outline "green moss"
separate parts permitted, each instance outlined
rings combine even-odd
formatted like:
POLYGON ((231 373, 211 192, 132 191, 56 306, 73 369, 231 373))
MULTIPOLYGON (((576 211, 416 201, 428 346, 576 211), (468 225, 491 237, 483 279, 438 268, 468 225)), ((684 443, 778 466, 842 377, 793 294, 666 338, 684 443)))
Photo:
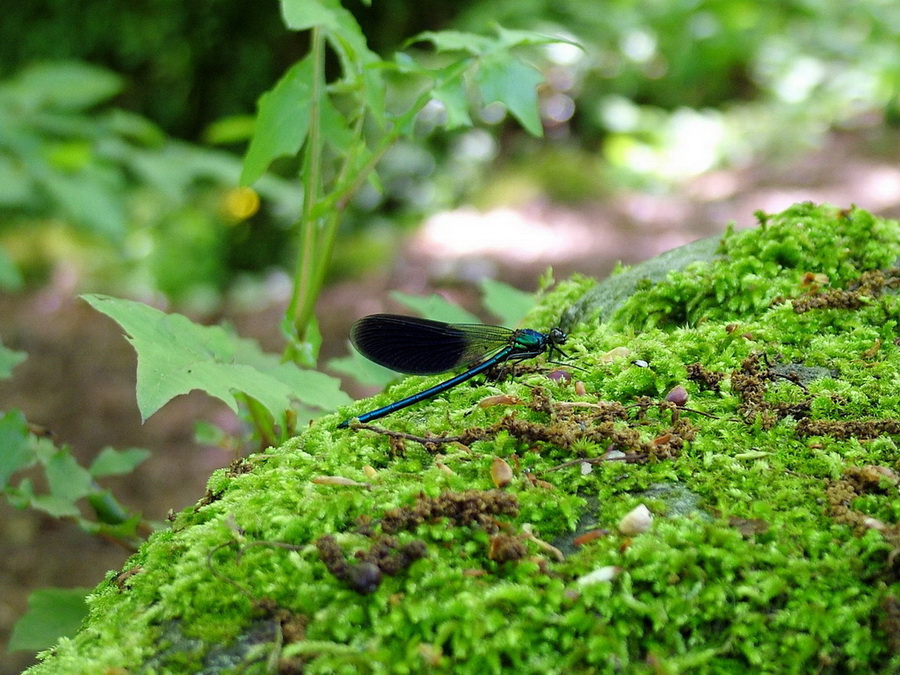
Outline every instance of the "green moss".
POLYGON ((210 478, 211 497, 179 515, 170 531, 156 534, 126 566, 132 576, 107 579, 90 599, 91 616, 80 634, 63 642, 33 672, 101 672, 105 667, 167 672, 264 672, 268 662, 312 672, 646 672, 887 672, 900 669, 897 565, 900 536, 898 420, 900 405, 900 299, 896 271, 875 284, 865 273, 894 266, 900 258, 900 225, 861 212, 799 204, 751 231, 726 234, 719 246, 692 249, 685 265, 642 285, 640 267, 622 273, 638 289, 631 298, 593 312, 581 300, 595 293, 584 278, 565 282, 549 294, 529 324, 548 328, 576 304, 583 320, 569 327, 571 352, 588 393, 576 395, 573 384, 550 381, 539 368, 505 381, 476 381, 384 419, 384 428, 416 435, 445 433, 461 441, 432 446, 364 431, 336 431, 336 421, 426 387, 432 380, 410 377, 376 398, 318 422, 293 441, 210 478), (643 502, 656 514, 650 531, 627 537, 617 531, 619 519, 643 502), (499 492, 490 471, 499 457, 513 469, 513 481, 499 492), (476 403, 494 393, 516 394, 523 404, 482 408, 476 403), (661 402, 675 385, 688 391, 685 410, 661 402), (607 567, 616 570, 610 581, 584 583, 585 575, 607 567), (377 584, 359 563, 386 560, 377 584), (427 557, 402 561, 402 551, 424 545, 427 557), (317 545, 326 534, 335 537, 328 562, 317 545), (697 251, 716 250, 704 263, 697 251))
POLYGON ((806 273, 824 274, 833 287, 840 288, 866 271, 886 268, 896 264, 900 235, 894 222, 879 220, 867 212, 855 209, 843 213, 806 203, 796 205, 777 215, 759 218, 763 224, 759 229, 726 233, 718 251, 724 258, 719 264, 697 263, 670 274, 667 280, 633 294, 615 318, 613 325, 618 331, 631 327, 695 325, 702 320, 735 320, 764 310, 780 295, 795 296, 802 292, 801 281, 806 273))

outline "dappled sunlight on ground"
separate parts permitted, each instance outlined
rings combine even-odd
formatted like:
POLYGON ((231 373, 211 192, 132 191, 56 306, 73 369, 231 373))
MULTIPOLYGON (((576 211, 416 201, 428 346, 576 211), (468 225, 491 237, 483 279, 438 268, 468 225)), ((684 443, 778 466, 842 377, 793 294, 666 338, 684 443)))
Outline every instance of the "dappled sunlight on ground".
POLYGON ((434 281, 453 277, 453 271, 471 269, 471 258, 488 260, 480 269, 525 287, 533 285, 537 274, 551 264, 560 276, 576 271, 603 277, 618 259, 631 264, 699 238, 719 233, 732 221, 738 229, 755 225, 754 211, 779 212, 795 202, 809 201, 847 207, 853 205, 889 217, 900 216, 900 168, 884 159, 867 156, 852 135, 832 135, 825 147, 794 161, 781 165, 711 172, 686 181, 682 189, 667 194, 621 193, 606 201, 588 202, 577 207, 549 203, 545 198, 532 199, 523 204, 479 211, 469 206, 431 216, 410 242, 405 256, 430 268, 434 281))

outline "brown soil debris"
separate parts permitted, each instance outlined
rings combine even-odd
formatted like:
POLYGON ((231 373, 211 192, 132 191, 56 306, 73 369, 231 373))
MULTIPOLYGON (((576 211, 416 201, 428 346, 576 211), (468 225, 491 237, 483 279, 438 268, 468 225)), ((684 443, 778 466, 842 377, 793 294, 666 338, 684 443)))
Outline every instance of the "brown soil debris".
POLYGON ((872 270, 866 272, 848 286, 849 290, 834 289, 825 291, 817 291, 806 296, 792 300, 792 305, 795 312, 799 314, 818 309, 839 309, 856 310, 868 304, 870 299, 879 297, 886 288, 900 288, 900 268, 892 268, 887 270, 872 270))
POLYGON ((315 544, 321 559, 333 576, 344 582, 353 590, 364 595, 372 594, 380 585, 384 574, 395 575, 403 571, 416 560, 425 557, 427 550, 425 544, 420 541, 414 541, 401 546, 394 537, 379 537, 370 549, 357 551, 354 555, 358 562, 351 564, 333 535, 324 535, 316 540, 315 544))
POLYGON ((495 519, 498 515, 517 516, 519 508, 518 501, 515 496, 500 490, 469 490, 462 492, 445 492, 434 498, 420 495, 414 505, 387 510, 381 521, 382 531, 391 534, 406 530, 411 530, 424 523, 434 522, 443 518, 447 518, 457 525, 476 525, 489 532, 497 532, 499 528, 495 519))
POLYGON ((797 423, 796 433, 801 436, 829 436, 840 440, 844 440, 849 438, 868 439, 876 438, 883 435, 900 435, 900 419, 889 419, 875 420, 820 420, 802 419, 797 423))

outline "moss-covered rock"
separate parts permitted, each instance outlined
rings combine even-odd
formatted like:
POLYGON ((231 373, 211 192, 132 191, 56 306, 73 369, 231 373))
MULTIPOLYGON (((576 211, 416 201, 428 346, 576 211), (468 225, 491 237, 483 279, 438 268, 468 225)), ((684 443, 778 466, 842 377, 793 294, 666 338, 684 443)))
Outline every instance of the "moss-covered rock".
MULTIPOLYGON (((90 617, 76 637, 61 642, 32 673, 167 672, 600 672, 900 672, 900 449, 900 225, 860 211, 798 205, 748 231, 729 232, 714 247, 708 242, 664 258, 663 270, 638 267, 599 285, 582 278, 563 283, 532 313, 530 325, 547 329, 563 314, 570 336, 567 351, 582 371, 552 380, 540 364, 520 364, 516 378, 474 382, 380 420, 391 435, 366 429, 335 430, 339 415, 324 418, 282 447, 250 457, 211 477, 207 498, 181 514, 90 596, 90 617), (648 530, 621 534, 621 518, 643 503, 654 514, 648 530)), ((356 414, 439 381, 408 378, 374 400, 355 404, 356 414)))

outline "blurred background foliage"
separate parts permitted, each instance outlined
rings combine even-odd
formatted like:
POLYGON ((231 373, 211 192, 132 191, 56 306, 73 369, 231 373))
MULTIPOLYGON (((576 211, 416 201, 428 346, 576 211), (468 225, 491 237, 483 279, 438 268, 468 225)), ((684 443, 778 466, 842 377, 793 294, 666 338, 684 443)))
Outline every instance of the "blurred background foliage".
MULTIPOLYGON (((444 112, 438 104, 419 117, 423 141, 402 143, 390 151, 381 164, 382 191, 366 186, 348 211, 332 274, 359 274, 389 256, 397 231, 418 222, 423 214, 490 191, 487 166, 496 182, 512 175, 557 200, 576 203, 624 186, 663 191, 709 169, 739 167, 765 156, 801 152, 830 129, 877 124, 896 125, 900 117, 900 5, 890 0, 865 0, 847 5, 826 0, 797 0, 778 4, 717 0, 609 0, 468 0, 464 2, 377 0, 370 5, 348 2, 374 49, 387 57, 419 31, 454 28, 484 33, 493 23, 566 37, 582 45, 555 44, 542 49, 540 66, 548 78, 540 93, 547 142, 528 138, 495 106, 471 105, 484 124, 472 131, 427 133, 444 112)), ((6 6, 0 28, 0 244, 0 283, 12 289, 26 279, 41 281, 62 259, 104 288, 158 292, 178 301, 215 298, 243 273, 257 274, 294 257, 287 229, 297 210, 296 166, 286 161, 250 191, 236 189, 240 155, 252 130, 255 102, 306 49, 306 35, 285 31, 276 2, 137 0, 35 0, 6 6)), ((398 102, 412 92, 388 92, 398 102)))

